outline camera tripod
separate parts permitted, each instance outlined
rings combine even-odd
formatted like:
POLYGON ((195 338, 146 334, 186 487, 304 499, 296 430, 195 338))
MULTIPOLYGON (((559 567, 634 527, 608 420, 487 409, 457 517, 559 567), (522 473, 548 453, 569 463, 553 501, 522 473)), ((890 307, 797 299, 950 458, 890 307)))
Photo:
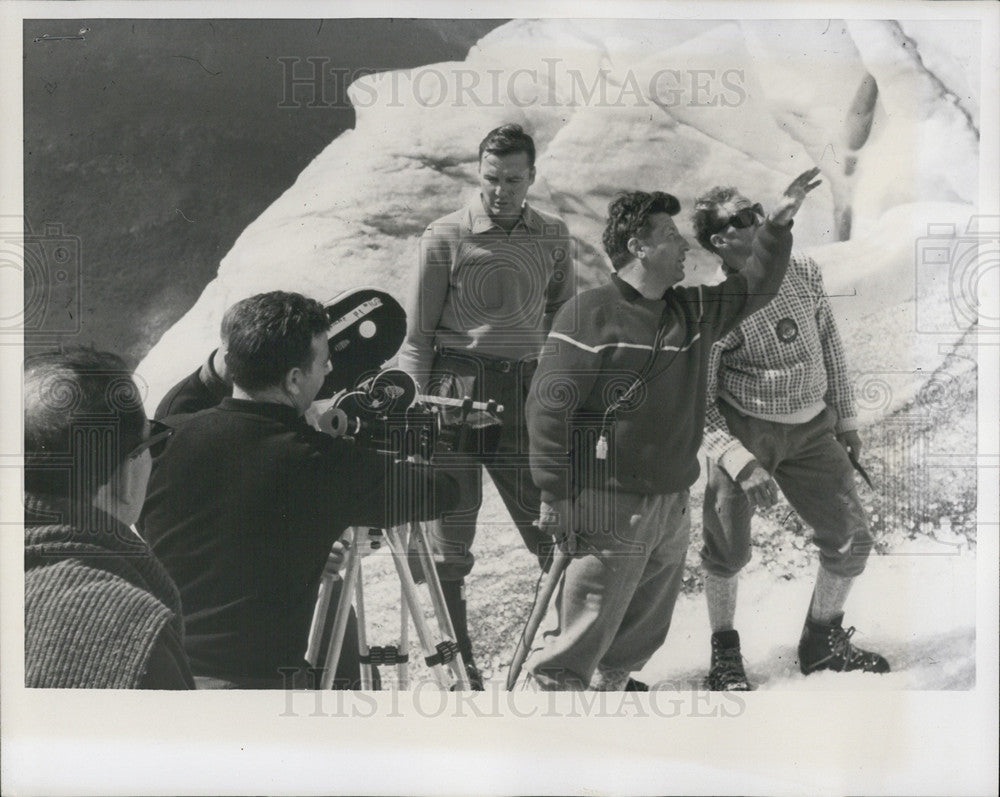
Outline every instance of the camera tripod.
POLYGON ((396 665, 399 689, 409 689, 409 619, 412 618, 426 663, 443 689, 469 690, 469 684, 424 529, 421 523, 415 522, 383 530, 353 527, 345 534, 348 550, 340 599, 336 607, 330 606, 334 582, 340 577, 335 568, 328 566, 322 577, 308 643, 307 660, 322 669, 321 689, 331 689, 342 649, 353 595, 357 616, 359 649, 361 664, 361 690, 380 689, 376 665, 396 665), (400 615, 400 637, 398 645, 369 647, 367 638, 362 568, 365 547, 379 548, 383 539, 389 548, 401 588, 400 615), (408 563, 408 551, 414 552, 423 572, 440 638, 437 642, 424 614, 416 584, 408 563), (331 610, 335 612, 328 644, 323 638, 331 610))

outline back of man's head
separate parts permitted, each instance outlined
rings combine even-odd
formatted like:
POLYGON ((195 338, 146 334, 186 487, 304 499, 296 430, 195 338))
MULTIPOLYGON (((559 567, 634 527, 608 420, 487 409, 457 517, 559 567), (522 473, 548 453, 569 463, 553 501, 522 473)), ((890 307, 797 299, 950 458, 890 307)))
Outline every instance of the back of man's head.
POLYGON ((602 238, 603 245, 617 272, 633 258, 627 244, 632 237, 643 238, 650 233, 650 217, 659 213, 665 213, 671 216, 676 215, 680 209, 679 200, 671 194, 659 191, 650 193, 639 191, 621 193, 608 205, 608 219, 602 238))
POLYGON ((234 384, 246 391, 253 392, 281 385, 288 372, 294 368, 309 368, 313 358, 312 343, 315 336, 328 330, 329 320, 322 304, 297 293, 274 291, 253 296, 238 302, 226 312, 226 325, 228 329, 228 343, 225 359, 227 370, 234 384))
POLYGON ((520 125, 511 123, 500 126, 489 132, 481 142, 479 148, 479 159, 481 163, 484 152, 499 156, 523 152, 527 155, 529 167, 534 167, 535 157, 535 145, 532 137, 524 131, 520 125))
POLYGON ((24 363, 24 395, 25 490, 30 493, 89 502, 100 487, 108 482, 133 449, 143 441, 146 419, 139 391, 126 364, 115 354, 81 346, 28 356, 24 363))
POLYGON ((719 230, 719 208, 738 194, 738 190, 731 186, 715 186, 704 193, 695 200, 695 209, 691 216, 696 238, 701 246, 711 252, 718 253, 717 248, 711 243, 711 236, 719 230))

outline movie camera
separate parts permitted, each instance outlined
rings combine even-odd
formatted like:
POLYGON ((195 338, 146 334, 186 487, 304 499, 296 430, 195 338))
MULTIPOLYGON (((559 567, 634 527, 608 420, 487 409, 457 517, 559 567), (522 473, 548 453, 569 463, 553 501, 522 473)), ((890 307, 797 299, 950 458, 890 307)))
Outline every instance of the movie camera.
POLYGON ((377 370, 396 353, 405 335, 406 325, 405 312, 392 296, 374 289, 359 289, 337 299, 326 307, 330 317, 329 346, 332 369, 319 394, 320 404, 316 425, 331 436, 353 439, 358 444, 403 457, 415 455, 428 459, 433 455, 452 452, 489 453, 496 450, 500 438, 502 406, 493 400, 475 401, 470 396, 420 395, 412 377, 397 368, 377 370))
MULTIPOLYGON (((417 455, 429 460, 431 456, 451 452, 492 452, 499 442, 503 407, 494 401, 474 401, 470 396, 419 395, 414 380, 402 370, 383 367, 400 348, 406 333, 406 313, 391 295, 366 287, 343 293, 325 307, 330 321, 329 350, 332 369, 318 395, 313 421, 322 431, 400 457, 417 455)), ((411 619, 416 629, 424 660, 443 688, 470 688, 433 560, 424 524, 414 523, 382 530, 355 528, 348 530, 348 552, 341 598, 335 605, 331 600, 338 567, 329 568, 323 573, 305 658, 314 666, 322 667, 322 689, 331 688, 342 648, 352 597, 358 615, 358 645, 363 689, 379 688, 378 666, 397 666, 400 688, 407 688, 409 653, 408 629, 411 619), (387 646, 368 646, 361 559, 373 539, 385 540, 400 582, 400 643, 387 646), (414 555, 424 576, 437 633, 427 620, 408 561, 414 555)))

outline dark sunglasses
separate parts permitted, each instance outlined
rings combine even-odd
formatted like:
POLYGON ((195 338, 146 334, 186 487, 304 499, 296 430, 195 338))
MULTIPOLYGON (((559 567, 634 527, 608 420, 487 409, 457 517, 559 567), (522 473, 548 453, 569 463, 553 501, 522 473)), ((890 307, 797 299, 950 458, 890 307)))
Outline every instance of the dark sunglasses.
POLYGON ((715 232, 720 232, 730 226, 740 229, 750 228, 756 224, 758 219, 764 217, 764 211, 761 203, 756 203, 750 207, 743 208, 731 216, 723 223, 718 226, 715 232))
POLYGON ((150 426, 149 435, 146 439, 131 450, 128 455, 128 459, 136 459, 144 450, 149 449, 151 455, 154 459, 160 456, 165 449, 167 441, 174 432, 174 428, 155 420, 150 420, 150 426))

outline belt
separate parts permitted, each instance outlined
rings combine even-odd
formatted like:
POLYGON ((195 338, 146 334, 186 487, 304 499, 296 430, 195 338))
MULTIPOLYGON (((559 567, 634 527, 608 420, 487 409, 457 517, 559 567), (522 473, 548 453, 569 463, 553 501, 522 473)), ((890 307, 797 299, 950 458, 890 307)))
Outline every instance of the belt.
POLYGON ((517 359, 507 359, 463 349, 440 348, 436 351, 442 356, 463 359, 470 359, 479 362, 486 368, 502 373, 510 373, 516 371, 521 362, 534 367, 537 363, 537 358, 517 359))

